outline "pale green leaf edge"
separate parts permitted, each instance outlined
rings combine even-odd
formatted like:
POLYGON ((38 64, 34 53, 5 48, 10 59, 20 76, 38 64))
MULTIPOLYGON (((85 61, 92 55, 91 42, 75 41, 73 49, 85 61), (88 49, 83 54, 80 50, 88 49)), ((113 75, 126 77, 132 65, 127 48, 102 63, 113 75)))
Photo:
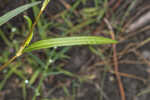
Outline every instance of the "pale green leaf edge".
POLYGON ((54 38, 47 39, 45 40, 41 40, 33 43, 27 47, 25 48, 23 52, 29 52, 35 50, 46 48, 55 47, 69 46, 80 45, 92 45, 105 44, 118 43, 116 42, 118 41, 114 40, 108 38, 97 36, 76 36, 72 37, 68 37, 54 38))
POLYGON ((41 3, 41 1, 36 1, 38 2, 35 2, 21 6, 13 10, 12 10, 0 17, 0 26, 4 24, 14 17, 28 9, 36 5, 41 3))

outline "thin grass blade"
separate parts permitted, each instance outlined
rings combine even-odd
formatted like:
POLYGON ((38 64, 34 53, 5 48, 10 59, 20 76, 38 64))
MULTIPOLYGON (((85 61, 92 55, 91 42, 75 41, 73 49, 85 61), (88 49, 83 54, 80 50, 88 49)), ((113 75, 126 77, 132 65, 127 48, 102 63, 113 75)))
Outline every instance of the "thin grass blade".
POLYGON ((25 48, 23 52, 29 52, 35 50, 46 48, 55 47, 67 46, 82 45, 92 45, 105 44, 118 43, 116 42, 118 41, 114 40, 108 38, 97 36, 78 36, 74 37, 66 37, 58 38, 54 38, 43 40, 38 41, 30 45, 26 48, 25 48))
POLYGON ((21 6, 11 11, 10 11, 2 16, 0 18, 0 26, 4 24, 14 17, 28 9, 36 5, 42 3, 39 1, 37 2, 35 2, 21 6))

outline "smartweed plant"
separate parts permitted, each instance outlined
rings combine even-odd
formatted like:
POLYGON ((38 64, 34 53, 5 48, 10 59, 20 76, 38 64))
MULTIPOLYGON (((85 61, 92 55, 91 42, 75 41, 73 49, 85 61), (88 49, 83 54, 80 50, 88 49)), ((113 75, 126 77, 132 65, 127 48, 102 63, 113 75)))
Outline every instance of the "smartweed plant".
MULTIPOLYGON (((40 17, 43 12, 48 4, 51 0, 44 0, 42 6, 38 15, 37 15, 35 20, 33 24, 32 24, 27 37, 24 41, 22 45, 21 45, 19 50, 17 51, 15 56, 14 56, 8 61, 3 65, 0 67, 0 71, 1 71, 7 66, 18 57, 22 55, 23 53, 30 52, 36 50, 47 48, 54 47, 68 46, 81 45, 94 45, 103 44, 107 44, 118 43, 116 42, 118 41, 107 38, 98 36, 80 36, 68 37, 64 37, 52 38, 38 41, 31 44, 28 44, 31 42, 33 35, 34 32, 33 31, 36 25, 37 24, 40 17)), ((41 3, 39 0, 38 2, 34 2, 29 4, 24 5, 13 10, 7 13, 0 17, 0 26, 1 26, 11 19, 19 14, 24 11, 36 5, 41 3)))

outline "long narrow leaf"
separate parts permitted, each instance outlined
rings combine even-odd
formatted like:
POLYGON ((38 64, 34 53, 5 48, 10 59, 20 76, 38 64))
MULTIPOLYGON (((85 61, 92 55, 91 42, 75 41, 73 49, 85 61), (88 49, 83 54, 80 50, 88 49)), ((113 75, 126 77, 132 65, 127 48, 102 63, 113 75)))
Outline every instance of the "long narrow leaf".
POLYGON ((117 43, 117 41, 107 38, 96 36, 78 36, 74 37, 66 37, 58 38, 54 38, 43 40, 38 41, 30 45, 26 48, 25 47, 24 52, 29 52, 35 50, 46 48, 55 47, 67 46, 82 45, 93 45, 104 44, 117 43))
POLYGON ((0 18, 0 27, 2 25, 14 17, 26 10, 32 7, 33 6, 34 6, 40 3, 40 1, 39 1, 37 2, 36 2, 24 5, 15 9, 11 11, 10 11, 2 16, 0 18))

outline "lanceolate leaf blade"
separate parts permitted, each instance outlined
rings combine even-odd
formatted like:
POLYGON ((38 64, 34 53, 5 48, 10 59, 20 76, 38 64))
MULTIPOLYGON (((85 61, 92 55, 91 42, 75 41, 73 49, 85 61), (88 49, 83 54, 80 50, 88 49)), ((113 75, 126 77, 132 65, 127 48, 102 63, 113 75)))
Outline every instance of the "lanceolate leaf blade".
POLYGON ((82 45, 92 45, 105 44, 118 43, 116 42, 118 41, 114 40, 111 39, 98 36, 78 36, 74 37, 68 37, 56 38, 52 38, 44 40, 41 40, 34 43, 30 45, 24 49, 24 52, 29 52, 35 50, 46 48, 55 47, 67 46, 82 45))
POLYGON ((40 1, 36 2, 35 2, 21 6, 13 10, 12 10, 0 17, 0 26, 4 24, 14 17, 28 9, 31 8, 31 7, 36 5, 40 3, 40 1))

